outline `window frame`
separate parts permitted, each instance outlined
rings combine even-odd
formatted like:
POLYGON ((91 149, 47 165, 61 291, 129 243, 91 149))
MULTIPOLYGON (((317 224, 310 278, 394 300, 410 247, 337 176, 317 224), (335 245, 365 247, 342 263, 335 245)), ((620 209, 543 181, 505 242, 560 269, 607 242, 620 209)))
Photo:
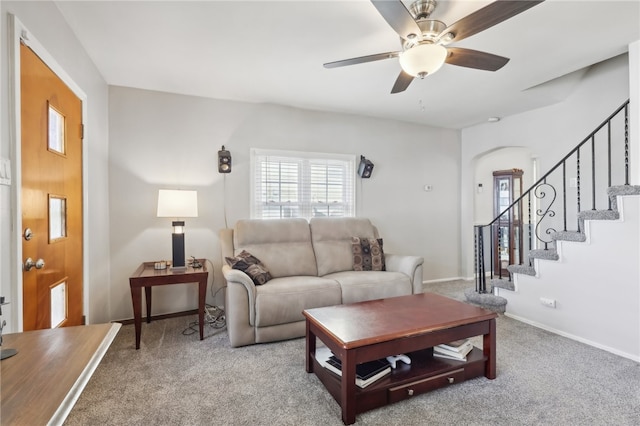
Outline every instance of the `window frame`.
MULTIPOLYGON (((341 172, 343 180, 341 184, 343 201, 338 203, 326 201, 316 205, 326 211, 328 216, 337 217, 356 217, 356 156, 347 154, 324 153, 251 148, 250 153, 250 218, 255 219, 298 217, 308 219, 315 216, 314 205, 312 201, 312 180, 311 175, 313 164, 326 163, 328 168, 333 163, 339 167, 345 167, 341 172), (264 180, 257 175, 262 173, 261 166, 257 163, 263 157, 273 157, 278 160, 291 159, 291 163, 298 163, 298 171, 297 192, 298 202, 270 202, 271 206, 277 206, 281 209, 286 206, 299 210, 294 214, 286 217, 280 209, 279 216, 273 217, 264 214, 267 205, 266 198, 263 194, 264 180), (330 211, 331 207, 339 207, 343 209, 343 215, 331 215, 330 211)), ((327 182, 325 186, 327 192, 331 183, 327 182)), ((279 182, 283 182, 280 177, 279 182)))

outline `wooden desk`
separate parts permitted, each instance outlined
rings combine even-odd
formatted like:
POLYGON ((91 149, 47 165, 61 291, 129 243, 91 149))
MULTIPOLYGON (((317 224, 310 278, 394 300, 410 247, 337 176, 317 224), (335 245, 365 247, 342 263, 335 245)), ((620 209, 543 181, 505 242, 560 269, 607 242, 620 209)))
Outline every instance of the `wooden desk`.
POLYGON ((1 375, 1 420, 3 425, 29 425, 62 424, 71 410, 122 325, 114 323, 39 330, 4 335, 3 347, 17 349, 17 355, 0 361, 1 375))
POLYGON ((134 316, 134 320, 136 340, 136 349, 140 348, 141 324, 141 288, 145 287, 146 313, 147 324, 151 322, 151 287, 161 285, 192 283, 198 283, 198 302, 199 328, 200 340, 203 340, 203 332, 205 303, 208 274, 205 259, 198 259, 203 268, 195 269, 189 266, 185 269, 181 270, 174 270, 169 267, 162 270, 158 270, 154 269, 154 262, 146 262, 140 265, 136 271, 130 276, 130 284, 134 316))

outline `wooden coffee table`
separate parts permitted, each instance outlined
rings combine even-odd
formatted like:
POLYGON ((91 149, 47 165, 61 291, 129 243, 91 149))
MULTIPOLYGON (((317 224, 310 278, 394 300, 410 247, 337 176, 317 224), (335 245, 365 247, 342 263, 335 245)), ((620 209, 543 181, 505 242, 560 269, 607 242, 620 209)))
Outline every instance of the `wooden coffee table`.
POLYGON ((306 372, 314 372, 341 407, 344 424, 355 423, 356 414, 408 398, 435 389, 483 375, 490 379, 496 378, 496 313, 442 296, 430 293, 413 295, 305 310, 306 324, 306 372), (365 388, 358 388, 355 383, 355 368, 357 364, 403 353, 411 358, 410 366, 400 362, 391 374, 365 388), (483 334, 483 349, 474 348, 465 361, 447 360, 433 357, 433 346, 439 344, 483 334), (315 357, 317 336, 342 362, 342 377, 337 376, 321 366, 315 357))

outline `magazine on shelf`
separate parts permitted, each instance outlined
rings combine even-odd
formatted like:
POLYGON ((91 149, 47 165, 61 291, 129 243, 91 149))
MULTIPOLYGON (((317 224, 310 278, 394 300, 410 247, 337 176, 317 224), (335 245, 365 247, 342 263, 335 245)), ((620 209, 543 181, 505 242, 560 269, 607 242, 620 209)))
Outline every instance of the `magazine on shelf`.
MULTIPOLYGON (((388 375, 391 371, 391 367, 389 363, 386 359, 382 359, 356 365, 356 386, 363 388, 388 375)), ((329 349, 325 347, 316 349, 316 360, 324 367, 335 374, 341 377, 341 363, 339 359, 333 355, 329 349)))

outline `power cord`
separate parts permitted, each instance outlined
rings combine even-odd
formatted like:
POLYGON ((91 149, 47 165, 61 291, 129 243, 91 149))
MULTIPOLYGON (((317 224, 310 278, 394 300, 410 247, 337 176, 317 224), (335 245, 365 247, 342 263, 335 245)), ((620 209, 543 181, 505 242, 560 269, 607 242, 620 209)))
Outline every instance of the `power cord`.
MULTIPOLYGON (((226 318, 224 308, 213 305, 207 304, 205 306, 205 323, 209 324, 209 326, 215 329, 222 330, 226 325, 226 318)), ((199 329, 195 328, 199 326, 199 321, 192 321, 189 325, 182 333, 184 335, 190 335, 199 331, 199 329)), ((213 292, 213 272, 210 274, 212 278, 210 287, 212 295, 212 299, 215 301, 217 294, 227 286, 224 286, 213 292)), ((210 272, 214 270, 214 265, 209 259, 204 259, 210 272)))
MULTIPOLYGON (((209 324, 210 327, 221 330, 226 326, 226 320, 225 313, 223 309, 219 307, 207 304, 205 307, 205 323, 209 324)), ((200 326, 198 321, 192 321, 189 325, 182 333, 184 335, 191 335, 199 331, 196 327, 200 326)))

